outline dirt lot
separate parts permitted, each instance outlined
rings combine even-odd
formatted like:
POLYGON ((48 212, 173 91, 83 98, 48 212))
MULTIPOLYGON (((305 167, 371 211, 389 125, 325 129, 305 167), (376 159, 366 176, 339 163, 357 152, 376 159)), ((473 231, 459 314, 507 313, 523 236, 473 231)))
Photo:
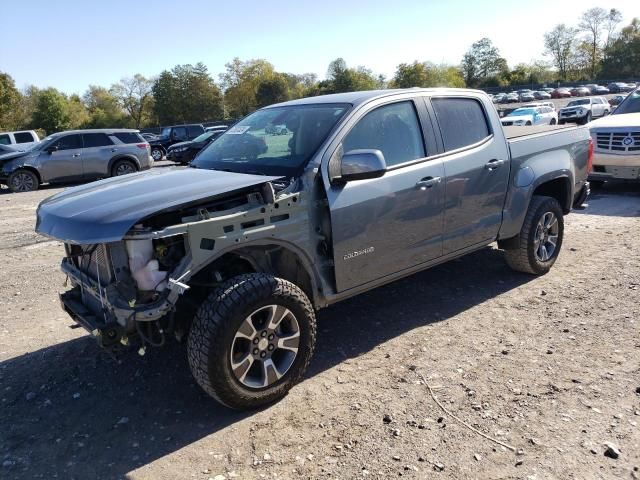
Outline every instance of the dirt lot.
POLYGON ((135 479, 310 478, 408 478, 577 479, 640 478, 640 187, 620 186, 603 189, 591 198, 589 209, 568 216, 564 248, 553 271, 540 279, 511 272, 503 263, 501 253, 492 247, 372 292, 320 312, 317 352, 306 379, 280 403, 255 413, 236 413, 218 406, 198 388, 190 376, 183 346, 178 345, 140 357, 134 352, 122 356, 118 365, 82 331, 66 328, 71 322, 59 309, 56 295, 65 281, 58 269, 62 246, 33 233, 36 204, 57 189, 25 194, 0 193, 0 250, 4 259, 0 275, 0 478, 131 478, 135 479), (444 407, 479 431, 522 451, 515 453, 465 428, 436 405, 417 375, 423 375, 444 407), (617 460, 605 456, 605 442, 614 443, 621 451, 617 460))

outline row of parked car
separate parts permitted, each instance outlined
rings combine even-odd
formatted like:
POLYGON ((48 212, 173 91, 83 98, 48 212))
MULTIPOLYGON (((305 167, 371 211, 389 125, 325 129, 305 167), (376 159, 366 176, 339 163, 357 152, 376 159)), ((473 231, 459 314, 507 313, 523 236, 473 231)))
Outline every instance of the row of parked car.
POLYGON ((590 97, 573 100, 567 105, 556 112, 555 104, 552 102, 538 102, 527 104, 514 110, 502 118, 501 122, 503 126, 530 126, 544 124, 552 125, 570 123, 585 124, 596 118, 600 118, 610 114, 613 108, 605 98, 599 97, 590 97))
POLYGON ((572 88, 565 87, 555 88, 545 88, 535 91, 528 89, 523 89, 508 93, 501 93, 490 95, 494 103, 503 104, 513 103, 530 102, 537 100, 544 100, 553 98, 557 99, 561 98, 582 97, 593 95, 604 95, 612 93, 617 93, 630 92, 636 88, 636 83, 631 83, 615 82, 605 86, 594 84, 589 84, 572 88))

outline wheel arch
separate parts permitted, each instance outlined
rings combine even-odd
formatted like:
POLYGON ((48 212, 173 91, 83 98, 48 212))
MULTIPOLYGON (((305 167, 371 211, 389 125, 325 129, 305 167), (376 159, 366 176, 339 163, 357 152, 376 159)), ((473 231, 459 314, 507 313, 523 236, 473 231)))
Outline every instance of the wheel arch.
POLYGON ((35 174, 40 184, 42 184, 43 180, 40 173, 37 168, 33 167, 33 166, 21 164, 17 166, 13 169, 9 175, 10 175, 20 170, 26 170, 31 172, 35 174))
POLYGON ((108 172, 110 176, 113 168, 113 167, 117 161, 122 160, 127 160, 132 162, 135 166, 138 171, 142 168, 139 161, 134 155, 130 154, 121 154, 115 156, 110 159, 108 166, 108 172))

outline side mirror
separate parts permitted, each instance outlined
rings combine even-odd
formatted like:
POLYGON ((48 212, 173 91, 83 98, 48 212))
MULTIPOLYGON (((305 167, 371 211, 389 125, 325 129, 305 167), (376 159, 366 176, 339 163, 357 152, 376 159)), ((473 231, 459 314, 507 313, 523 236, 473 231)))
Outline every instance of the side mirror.
POLYGON ((59 150, 59 146, 58 145, 54 145, 49 147, 45 150, 50 154, 52 154, 54 152, 59 150))
POLYGON ((343 154, 340 160, 340 165, 339 176, 337 175, 331 180, 340 183, 359 180, 378 178, 384 175, 386 171, 386 164, 384 156, 380 150, 372 149, 360 149, 352 150, 343 154))

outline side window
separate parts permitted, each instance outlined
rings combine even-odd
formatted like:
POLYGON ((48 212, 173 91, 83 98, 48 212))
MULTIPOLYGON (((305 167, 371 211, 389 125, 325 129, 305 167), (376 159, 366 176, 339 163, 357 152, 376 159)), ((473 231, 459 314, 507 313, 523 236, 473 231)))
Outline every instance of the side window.
POLYGON ((440 128, 442 134, 445 150, 449 151, 475 144, 485 139, 490 135, 490 131, 484 111, 479 101, 469 98, 433 98, 432 102, 440 128))
POLYGON ((387 166, 393 166, 409 161, 425 157, 425 149, 420 127, 415 109, 412 101, 405 101, 380 107, 368 113, 355 125, 342 142, 344 152, 359 149, 378 149, 383 153, 387 166))
POLYGON ((176 140, 186 140, 187 138, 187 131, 186 127, 177 127, 173 129, 172 137, 176 140))
POLYGON ((136 133, 134 132, 117 132, 112 135, 125 144, 131 144, 144 143, 147 141, 136 133))
POLYGON ((34 142, 35 140, 30 132, 20 132, 14 134, 14 137, 17 144, 34 142))
POLYGON ((204 129, 198 126, 189 126, 188 128, 189 138, 194 138, 198 136, 203 133, 204 133, 204 129))
POLYGON ((65 150, 78 149, 82 148, 82 142, 80 134, 73 134, 71 135, 67 135, 59 139, 55 144, 58 148, 58 150, 65 150))
POLYGON ((91 133, 87 134, 83 134, 83 138, 84 148, 98 147, 109 146, 114 144, 107 135, 103 133, 91 133))
POLYGON ((6 145, 10 145, 11 144, 11 140, 8 134, 3 134, 1 135, 0 136, 0 144, 6 145))

